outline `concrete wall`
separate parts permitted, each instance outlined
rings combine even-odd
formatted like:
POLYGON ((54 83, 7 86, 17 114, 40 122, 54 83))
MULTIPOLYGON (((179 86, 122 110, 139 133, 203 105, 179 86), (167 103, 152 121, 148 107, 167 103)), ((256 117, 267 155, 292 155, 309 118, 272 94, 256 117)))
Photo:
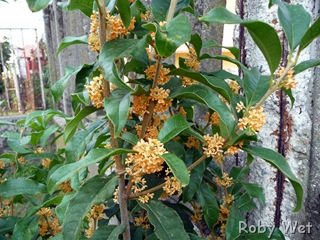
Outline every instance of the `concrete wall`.
MULTIPOLYGON (((320 178, 319 173, 319 121, 320 96, 319 91, 319 69, 312 69, 295 76, 299 83, 296 89, 293 89, 293 94, 296 100, 294 107, 290 108, 290 100, 279 92, 270 97, 264 105, 267 121, 260 133, 260 142, 263 146, 277 150, 285 156, 294 173, 302 182, 305 192, 305 200, 303 208, 299 213, 292 213, 295 203, 295 194, 289 181, 281 178, 275 169, 258 158, 252 165, 253 169, 249 177, 251 181, 255 181, 265 189, 266 207, 262 207, 248 215, 249 222, 257 224, 260 219, 263 225, 273 226, 278 224, 284 232, 283 224, 296 221, 300 224, 306 224, 310 221, 313 226, 310 234, 286 234, 287 239, 319 239, 320 230, 318 226, 320 222, 319 209, 320 178)), ((277 17, 277 6, 268 9, 268 1, 262 0, 253 1, 243 0, 237 0, 237 12, 245 19, 256 19, 265 21, 279 30, 279 21, 274 21, 277 17)), ((241 43, 242 60, 248 67, 259 67, 264 74, 268 73, 267 65, 262 55, 246 32, 242 35, 239 27, 235 33, 235 39, 237 43, 241 43)), ((298 3, 302 4, 308 12, 312 14, 313 22, 319 15, 320 1, 292 0, 293 4, 298 3)), ((300 61, 316 58, 320 58, 319 40, 303 51, 300 61)), ((280 36, 283 36, 283 32, 279 31, 280 36)))

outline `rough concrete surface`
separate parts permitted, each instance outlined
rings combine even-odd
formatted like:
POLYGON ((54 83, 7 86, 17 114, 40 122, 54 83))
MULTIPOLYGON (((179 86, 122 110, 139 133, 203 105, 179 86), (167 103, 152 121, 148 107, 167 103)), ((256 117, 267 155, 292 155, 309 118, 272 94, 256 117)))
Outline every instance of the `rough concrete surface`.
MULTIPOLYGON (((296 89, 293 89, 293 94, 295 98, 295 104, 293 108, 290 107, 290 100, 287 98, 286 109, 286 125, 280 126, 279 94, 275 94, 268 99, 264 105, 265 113, 267 116, 267 121, 260 133, 260 144, 277 151, 280 127, 284 128, 285 135, 285 156, 294 174, 301 180, 305 193, 305 200, 304 205, 301 211, 297 213, 292 212, 295 206, 296 199, 294 191, 289 181, 285 180, 283 193, 284 195, 281 205, 281 222, 280 229, 285 232, 284 225, 298 220, 298 224, 307 224, 309 221, 313 226, 310 234, 291 233, 289 232, 285 233, 287 239, 299 240, 302 239, 319 239, 320 230, 318 226, 320 222, 319 209, 320 204, 319 197, 320 190, 319 163, 320 136, 319 129, 320 87, 319 83, 320 77, 319 70, 311 69, 296 76, 296 79, 299 83, 296 89)), ((257 224, 260 219, 263 225, 273 226, 275 222, 275 206, 277 196, 276 191, 276 170, 260 159, 257 159, 252 166, 253 170, 250 175, 250 180, 259 183, 265 190, 266 202, 266 206, 260 206, 258 210, 253 211, 249 216, 249 222, 257 224)), ((279 30, 279 23, 275 23, 277 7, 268 8, 268 1, 261 0, 255 1, 242 1, 244 8, 244 19, 257 19, 267 22, 279 30)), ((244 48, 246 53, 245 60, 249 67, 258 67, 264 74, 268 73, 266 61, 261 60, 264 58, 246 32, 245 37, 245 44, 244 48)), ((299 62, 320 57, 319 46, 319 42, 313 42, 310 46, 302 52, 299 62)), ((308 1, 292 1, 290 2, 294 4, 298 3, 303 5, 308 12, 312 14, 313 21, 319 14, 320 0, 308 1)), ((240 41, 236 36, 236 43, 240 41)), ((240 32, 235 31, 236 35, 240 32)), ((280 36, 284 33, 279 32, 280 36)))

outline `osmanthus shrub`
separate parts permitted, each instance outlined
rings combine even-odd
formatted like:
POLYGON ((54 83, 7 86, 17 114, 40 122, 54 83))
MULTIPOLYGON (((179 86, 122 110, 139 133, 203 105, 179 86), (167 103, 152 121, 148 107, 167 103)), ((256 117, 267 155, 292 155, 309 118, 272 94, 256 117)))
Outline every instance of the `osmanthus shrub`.
MULTIPOLYGON (((291 90, 298 85, 295 76, 306 69, 319 65, 319 60, 298 61, 300 54, 320 33, 320 19, 311 24, 310 16, 301 5, 293 5, 276 1, 269 3, 278 5, 278 15, 289 46, 287 65, 281 66, 282 44, 275 30, 269 24, 259 21, 242 19, 221 7, 213 9, 198 19, 207 23, 240 24, 246 28, 265 58, 270 73, 263 75, 256 68, 247 68, 240 62, 239 50, 234 47, 229 47, 234 57, 202 54, 203 47, 223 47, 211 40, 205 43, 198 34, 194 33, 186 13, 195 14, 193 0, 173 0, 151 1, 150 6, 145 6, 140 0, 96 1, 71 0, 60 4, 65 10, 79 9, 91 19, 91 30, 88 36, 64 38, 57 52, 73 44, 87 44, 99 55, 96 62, 74 68, 68 67, 64 75, 51 89, 55 102, 61 98, 71 76, 75 74, 76 92, 71 95, 74 116, 68 116, 57 110, 36 111, 23 120, 14 124, 20 132, 3 134, 12 150, 0 156, 1 180, 0 188, 1 206, 0 235, 2 239, 124 239, 249 239, 254 235, 239 232, 239 222, 244 220, 246 213, 257 207, 255 197, 264 205, 265 199, 261 186, 246 181, 254 156, 264 159, 273 167, 280 170, 290 182, 296 194, 296 206, 292 211, 299 211, 302 205, 303 189, 284 157, 277 152, 257 145, 258 134, 266 120, 262 103, 275 91, 282 90, 294 101, 291 90), (200 72, 200 62, 205 59, 225 60, 236 64, 242 73, 241 77, 224 71, 200 72), (179 67, 170 64, 166 61, 183 44, 189 49, 188 57, 179 59, 179 67), (203 119, 204 125, 195 123, 194 111, 197 107, 208 110, 203 119), (83 120, 89 115, 98 111, 104 116, 84 125, 83 120), (247 157, 240 165, 236 165, 232 157, 240 152, 245 152, 247 157), (56 116, 65 119, 67 126, 63 129, 51 120, 56 116), (63 140, 66 147, 55 149, 52 145, 59 139, 63 140), (97 175, 89 174, 89 166, 97 167, 97 175)), ((27 0, 31 9, 40 11, 49 1, 27 0)), ((285 239, 279 229, 272 233, 272 239, 285 239)), ((259 239, 266 239, 270 233, 259 234, 259 239)))

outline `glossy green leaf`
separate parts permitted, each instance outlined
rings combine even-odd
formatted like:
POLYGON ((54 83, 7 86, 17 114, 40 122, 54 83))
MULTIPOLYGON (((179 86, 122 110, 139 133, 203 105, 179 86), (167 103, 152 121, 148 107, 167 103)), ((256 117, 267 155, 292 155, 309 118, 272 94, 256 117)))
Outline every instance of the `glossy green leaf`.
POLYGON ((296 75, 310 68, 312 68, 320 65, 320 60, 318 59, 309 59, 311 60, 307 60, 300 63, 296 65, 293 69, 295 73, 295 75, 296 75))
POLYGON ((51 0, 27 0, 28 6, 31 11, 36 12, 41 10, 45 8, 46 8, 50 1, 51 0))
POLYGON ((121 224, 117 226, 115 225, 111 225, 100 227, 98 228, 90 238, 90 240, 118 240, 120 235, 124 232, 126 227, 125 226, 124 224, 121 224))
POLYGON ((65 155, 66 157, 65 162, 67 163, 76 162, 82 155, 86 150, 87 149, 87 145, 91 142, 94 135, 94 132, 105 124, 105 121, 101 120, 103 121, 98 121, 93 123, 84 129, 78 132, 67 142, 65 150, 65 155))
POLYGON ((319 36, 320 36, 320 16, 311 26, 307 31, 302 38, 300 42, 299 51, 300 52, 304 49, 314 40, 319 36))
POLYGON ((98 148, 91 150, 85 157, 78 161, 73 163, 68 164, 61 166, 54 171, 48 178, 47 185, 48 191, 52 194, 59 185, 69 179, 82 169, 89 166, 100 162, 105 159, 110 157, 116 155, 132 152, 131 150, 125 149, 113 149, 98 148))
POLYGON ((183 131, 193 125, 192 123, 188 123, 185 118, 181 115, 180 114, 176 114, 165 121, 164 125, 161 129, 158 135, 158 140, 162 142, 163 143, 165 143, 169 141, 183 131))
POLYGON ((239 222, 241 222, 245 223, 246 221, 244 217, 242 215, 237 204, 233 203, 232 208, 231 206, 230 214, 227 221, 225 233, 226 235, 226 239, 231 240, 237 239, 237 238, 240 234, 239 226, 239 222))
POLYGON ((25 240, 34 239, 36 234, 37 234, 39 229, 38 225, 39 221, 39 215, 35 215, 35 213, 34 213, 31 215, 25 216, 25 217, 17 221, 16 225, 15 226, 11 240, 25 240))
POLYGON ((190 202, 198 190, 201 185, 202 180, 205 169, 205 162, 203 162, 201 163, 191 171, 190 176, 190 181, 189 185, 184 188, 183 193, 183 201, 186 202, 190 202))
POLYGON ((283 87, 280 89, 285 92, 287 95, 288 96, 289 96, 291 103, 291 109, 293 108, 295 101, 295 99, 292 93, 292 89, 291 88, 287 89, 283 87))
POLYGON ((203 45, 202 40, 199 34, 197 33, 191 35, 191 40, 188 42, 192 44, 196 52, 197 56, 200 56, 202 47, 203 45))
POLYGON ((139 140, 137 136, 136 135, 129 132, 123 132, 125 133, 121 134, 120 138, 126 141, 131 143, 132 145, 136 145, 139 140))
POLYGON ((122 21, 125 27, 128 28, 130 26, 131 18, 130 4, 128 0, 118 0, 117 3, 118 10, 120 14, 122 21))
POLYGON ((4 196, 5 197, 9 197, 22 194, 35 195, 40 193, 44 193, 46 192, 46 188, 44 184, 39 183, 33 180, 24 178, 18 178, 16 179, 10 179, 0 184, 0 195, 4 196))
POLYGON ((219 114, 220 118, 221 121, 225 123, 225 124, 228 128, 230 134, 233 130, 236 124, 234 119, 230 110, 226 105, 219 97, 219 96, 206 87, 205 86, 197 85, 192 85, 187 87, 186 87, 179 90, 173 93, 170 97, 171 98, 182 98, 186 97, 190 99, 193 99, 207 105, 209 108, 215 111, 219 114))
POLYGON ((208 23, 213 22, 221 23, 226 24, 240 24, 247 28, 249 33, 263 54, 267 61, 270 69, 271 74, 275 72, 279 65, 281 59, 282 53, 281 43, 277 34, 273 27, 263 22, 259 21, 243 20, 236 15, 230 12, 226 8, 220 7, 210 10, 205 16, 199 18, 200 20, 208 23))
POLYGON ((243 81, 243 88, 245 93, 246 99, 247 100, 246 107, 254 106, 265 94, 268 91, 270 83, 270 79, 268 76, 264 76, 260 74, 259 70, 256 68, 254 68, 249 71, 245 71, 245 73, 243 81))
POLYGON ((303 6, 299 4, 295 5, 286 3, 279 0, 275 2, 278 4, 278 13, 279 19, 287 38, 291 52, 293 52, 299 44, 303 36, 309 28, 311 17, 309 13, 305 10, 303 6))
POLYGON ((42 148, 46 148, 44 147, 46 146, 51 135, 57 132, 59 128, 56 124, 52 125, 45 130, 43 134, 40 138, 40 145, 42 148))
POLYGON ((61 51, 69 46, 76 44, 88 44, 88 36, 86 35, 84 36, 78 37, 74 37, 70 36, 63 38, 57 51, 57 53, 58 55, 61 51))
POLYGON ((148 218, 150 222, 154 227, 154 230, 157 237, 162 240, 173 240, 190 239, 184 228, 182 221, 177 213, 172 209, 168 207, 162 203, 157 201, 151 200, 147 204, 139 203, 140 206, 148 212, 148 218))
POLYGON ((29 114, 26 119, 24 125, 26 126, 24 127, 30 126, 30 123, 35 119, 42 118, 46 118, 48 122, 49 121, 55 116, 57 115, 61 117, 65 117, 65 115, 60 111, 52 109, 47 109, 49 110, 41 110, 35 111, 29 114))
POLYGON ((190 179, 189 175, 188 170, 184 162, 179 158, 175 155, 170 153, 166 153, 161 156, 169 167, 174 175, 179 181, 181 186, 183 187, 189 184, 190 179))
POLYGON ((163 27, 158 27, 155 38, 155 42, 157 51, 160 56, 165 57, 169 57, 175 52, 178 47, 187 42, 191 40, 191 26, 188 18, 186 15, 180 14, 169 22, 163 27))
POLYGON ((93 106, 87 106, 82 109, 81 110, 72 120, 68 122, 65 128, 64 135, 64 142, 66 143, 72 138, 76 131, 78 126, 82 120, 86 117, 99 109, 93 106))
POLYGON ((13 229, 16 223, 19 219, 18 217, 8 216, 4 216, 4 217, 0 219, 0 234, 5 234, 11 232, 12 232, 13 229))
POLYGON ((202 183, 197 193, 197 199, 203 210, 204 218, 205 221, 209 228, 213 227, 217 222, 219 218, 219 208, 215 195, 207 184, 203 183, 202 183))
POLYGON ((230 47, 224 46, 212 40, 209 40, 203 43, 203 49, 213 47, 224 48, 229 50, 234 56, 237 60, 240 60, 240 52, 238 48, 234 47, 230 47))
POLYGON ((54 84, 51 88, 51 92, 53 96, 55 102, 58 102, 63 94, 64 91, 67 86, 68 83, 71 76, 79 72, 85 65, 77 67, 66 67, 64 76, 54 84))
POLYGON ((65 214, 65 218, 62 231, 64 239, 77 240, 81 237, 81 230, 83 218, 84 218, 94 204, 99 204, 112 197, 114 192, 115 187, 117 186, 118 180, 117 176, 113 175, 110 175, 106 178, 99 176, 95 176, 86 181, 75 195, 71 200, 65 214))
POLYGON ((70 192, 65 194, 64 194, 63 198, 60 204, 55 208, 55 212, 58 218, 60 223, 63 224, 66 210, 69 205, 70 201, 74 196, 77 193, 75 192, 70 192))
POLYGON ((181 68, 178 68, 173 70, 167 75, 174 75, 186 77, 193 79, 209 87, 220 94, 221 95, 230 103, 233 95, 232 91, 227 83, 222 79, 211 76, 204 75, 198 72, 195 72, 181 68))
MULTIPOLYGON (((170 6, 170 4, 171 0, 163 0, 161 1, 151 1, 151 5, 152 13, 157 22, 165 21, 167 17, 167 13, 170 6)), ((190 0, 178 0, 178 3, 176 9, 175 14, 179 13, 181 10, 182 9, 188 6, 189 6, 190 0)))
POLYGON ((292 211, 296 212, 300 210, 302 206, 303 196, 303 188, 301 184, 294 174, 293 173, 289 165, 284 157, 280 154, 270 149, 264 148, 264 147, 245 145, 242 149, 247 152, 255 156, 259 157, 263 159, 278 169, 288 178, 292 185, 295 191, 296 195, 296 206, 294 210, 292 211))
POLYGON ((263 190, 258 184, 242 182, 242 184, 246 192, 252 197, 259 199, 260 202, 264 205, 265 205, 265 196, 263 190))
POLYGON ((139 40, 133 39, 114 39, 116 40, 106 42, 102 48, 99 58, 98 63, 102 70, 105 78, 108 81, 123 89, 125 89, 129 91, 133 91, 120 77, 115 61, 117 59, 125 57, 131 57, 132 53, 137 47, 139 40))
POLYGON ((70 0, 67 2, 62 2, 58 4, 63 8, 68 11, 79 10, 83 12, 86 16, 90 17, 92 13, 93 9, 93 6, 94 0, 70 0))
POLYGON ((105 98, 104 103, 106 114, 114 126, 114 135, 116 138, 118 137, 125 126, 128 118, 130 106, 130 93, 127 92, 120 89, 115 89, 117 90, 114 90, 109 98, 105 98))

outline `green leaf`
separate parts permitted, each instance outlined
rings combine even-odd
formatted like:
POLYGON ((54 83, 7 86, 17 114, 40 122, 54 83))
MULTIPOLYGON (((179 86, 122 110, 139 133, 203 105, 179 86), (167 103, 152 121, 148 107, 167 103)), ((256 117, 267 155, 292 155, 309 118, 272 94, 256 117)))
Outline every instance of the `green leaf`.
POLYGON ((165 143, 169 141, 183 131, 193 125, 192 123, 188 123, 185 118, 181 115, 180 114, 176 114, 165 121, 164 125, 161 129, 158 135, 158 140, 162 142, 163 143, 165 143))
POLYGON ((217 222, 219 218, 219 208, 215 195, 207 184, 203 183, 202 183, 197 193, 197 199, 203 210, 204 218, 205 221, 209 228, 213 227, 217 222))
POLYGON ((299 51, 299 53, 304 49, 315 39, 319 36, 320 36, 320 16, 311 26, 307 31, 302 38, 300 42, 299 51))
POLYGON ((0 120, 0 126, 3 125, 14 125, 16 124, 9 121, 4 120, 0 120))
POLYGON ((100 227, 96 230, 90 239, 91 240, 118 240, 120 235, 124 232, 126 227, 124 224, 121 224, 117 226, 115 225, 111 225, 100 227), (107 237, 109 238, 106 238, 107 237))
POLYGON ((19 218, 11 216, 4 216, 4 217, 0 219, 0 234, 4 234, 3 235, 7 233, 12 232, 13 229, 16 223, 19 219, 19 218))
POLYGON ((65 213, 69 205, 70 201, 76 193, 77 192, 70 192, 64 195, 62 200, 60 204, 55 208, 55 212, 58 218, 60 223, 62 224, 64 221, 65 217, 65 213))
MULTIPOLYGON (((164 0, 160 1, 152 1, 151 3, 151 7, 153 15, 157 22, 165 21, 167 17, 167 13, 170 6, 170 4, 171 0, 164 0)), ((179 13, 182 9, 189 6, 190 0, 178 0, 177 6, 175 12, 175 14, 179 13)))
POLYGON ((76 131, 78 126, 83 119, 92 113, 98 110, 100 110, 99 109, 93 106, 87 106, 82 109, 81 110, 72 120, 68 122, 65 128, 64 135, 64 142, 66 143, 72 138, 76 131))
POLYGON ((37 234, 39 229, 38 225, 39 221, 39 215, 35 215, 35 211, 33 214, 34 215, 27 216, 17 221, 16 225, 15 226, 11 240, 25 240, 34 239, 35 235, 37 234))
POLYGON ((52 109, 47 109, 49 110, 41 110, 35 111, 29 114, 26 119, 24 124, 26 128, 30 124, 32 120, 36 119, 40 118, 39 117, 43 119, 47 119, 47 121, 50 121, 53 117, 57 115, 61 117, 65 117, 65 115, 60 111, 52 109))
POLYGON ((204 75, 198 72, 195 72, 181 68, 178 68, 173 70, 167 75, 176 75, 191 78, 209 87, 221 95, 230 103, 233 95, 232 91, 227 83, 222 79, 211 76, 204 75))
POLYGON ((79 10, 83 12, 86 16, 90 17, 92 13, 93 9, 93 6, 94 0, 69 0, 69 2, 62 2, 58 4, 60 6, 64 8, 64 9, 68 11, 79 10))
POLYGON ((74 37, 70 36, 63 38, 57 51, 57 55, 58 54, 64 49, 69 46, 76 44, 88 44, 88 36, 86 35, 79 37, 74 37))
POLYGON ((68 164, 61 166, 54 171, 48 178, 47 185, 48 191, 52 194, 57 187, 58 186, 73 176, 82 169, 96 163, 102 162, 101 161, 110 157, 116 155, 132 152, 131 150, 125 149, 113 149, 98 148, 91 150, 85 157, 78 161, 73 163, 68 164))
POLYGON ((117 3, 118 10, 120 14, 122 21, 125 27, 128 28, 130 26, 131 18, 130 4, 128 0, 118 0, 117 3))
POLYGON ((297 200, 295 209, 292 211, 296 212, 300 210, 302 206, 303 196, 303 188, 301 184, 294 174, 293 173, 289 165, 284 157, 280 154, 270 149, 265 148, 257 146, 244 145, 242 149, 247 152, 255 156, 259 157, 263 159, 278 169, 288 178, 292 185, 295 191, 297 200))
POLYGON ((126 85, 120 77, 118 71, 117 67, 114 61, 117 59, 125 57, 130 57, 135 49, 136 50, 139 40, 133 39, 114 39, 116 40, 106 42, 102 48, 100 53, 98 62, 103 72, 105 79, 110 82, 121 88, 125 89, 129 91, 134 91, 130 87, 126 85))
POLYGON ((208 23, 210 22, 214 22, 226 24, 240 24, 247 28, 249 33, 263 54, 266 59, 268 63, 271 74, 277 69, 281 59, 282 53, 281 43, 277 34, 273 27, 263 22, 259 21, 243 20, 236 15, 230 12, 226 8, 220 7, 210 10, 205 16, 199 18, 200 20, 208 23))
POLYGON ((311 17, 309 13, 305 10, 303 6, 299 4, 295 5, 286 3, 279 0, 275 2, 278 4, 278 13, 279 19, 288 40, 291 52, 293 52, 299 44, 303 36, 309 28, 311 17))
POLYGON ((236 203, 233 203, 232 208, 231 206, 230 214, 227 221, 225 233, 226 235, 226 239, 230 240, 237 239, 237 238, 240 234, 239 232, 239 228, 240 222, 246 223, 245 219, 240 212, 239 208, 236 203))
POLYGON ((201 163, 191 171, 190 177, 190 181, 189 185, 184 188, 183 193, 183 201, 186 202, 190 202, 198 190, 201 185, 202 180, 205 169, 205 162, 203 162, 201 163))
POLYGON ((4 182, 0 185, 0 195, 4 196, 5 197, 9 197, 22 194, 35 195, 41 193, 45 193, 46 191, 46 186, 42 184, 30 179, 22 178, 18 178, 16 179, 10 179, 4 182))
POLYGON ((296 65, 293 69, 295 73, 295 75, 296 75, 310 68, 315 67, 320 65, 320 60, 318 59, 309 59, 311 60, 307 60, 300 63, 296 65))
POLYGON ((162 240, 174 240, 189 239, 188 235, 184 229, 183 223, 178 214, 172 209, 168 207, 162 203, 157 201, 151 200, 147 204, 143 204, 139 202, 139 205, 148 212, 148 218, 150 222, 154 227, 154 230, 157 237, 162 240))
POLYGON ((159 55, 163 57, 169 57, 175 52, 178 47, 187 42, 191 40, 191 26, 188 18, 186 15, 180 14, 167 23, 164 27, 157 27, 155 39, 156 48, 159 55))
POLYGON ((245 190, 251 197, 258 198, 263 205, 265 205, 265 196, 262 188, 257 184, 252 183, 248 183, 242 182, 242 184, 245 190))
POLYGON ((28 6, 31 11, 36 12, 41 10, 45 8, 46 8, 50 1, 51 0, 27 0, 28 6))
POLYGON ((179 180, 181 188, 189 184, 190 179, 189 175, 188 170, 184 162, 179 158, 175 155, 170 153, 166 153, 161 156, 169 167, 173 173, 175 177, 179 180))
POLYGON ((222 121, 227 127, 230 134, 233 130, 236 124, 234 119, 230 110, 226 105, 219 97, 218 95, 217 95, 209 89, 207 87, 199 85, 193 85, 186 87, 179 90, 170 95, 170 98, 184 98, 184 97, 195 100, 207 105, 209 108, 215 111, 219 114, 221 122, 222 121))
POLYGON ((136 145, 139 140, 137 136, 136 135, 129 132, 125 132, 119 137, 122 139, 132 144, 132 145, 136 145))
POLYGON ((295 101, 295 99, 292 93, 292 89, 291 88, 287 89, 283 87, 280 89, 285 92, 289 97, 291 102, 291 110, 293 108, 295 101))
POLYGON ((47 144, 50 136, 58 131, 59 127, 58 126, 54 124, 55 125, 52 125, 45 130, 43 134, 40 138, 40 145, 43 149, 47 144))
POLYGON ((110 175, 106 178, 99 176, 95 176, 86 181, 75 195, 71 200, 66 212, 62 230, 64 239, 76 240, 80 239, 81 233, 81 228, 83 219, 90 210, 94 204, 99 204, 103 202, 107 199, 112 198, 114 191, 115 187, 117 186, 118 180, 117 176, 113 175, 110 175))
POLYGON ((124 128, 126 124, 128 118, 130 106, 130 93, 127 92, 120 89, 117 89, 112 92, 110 97, 109 98, 105 98, 104 103, 106 114, 114 126, 114 135, 116 139, 119 136, 121 132, 124 128))
POLYGON ((247 100, 246 107, 254 106, 265 94, 268 91, 270 83, 269 82, 269 76, 262 76, 257 68, 254 68, 249 71, 245 71, 245 75, 243 81, 243 88, 245 93, 246 99, 247 100))
POLYGON ((212 40, 209 40, 203 43, 203 49, 213 47, 224 48, 229 50, 234 56, 237 60, 240 60, 240 52, 238 48, 234 47, 230 47, 224 46, 212 40))
POLYGON ((105 124, 105 121, 101 120, 103 121, 98 121, 93 123, 84 129, 78 132, 72 137, 70 141, 67 142, 65 150, 65 155, 66 157, 65 162, 67 163, 76 162, 86 150, 88 145, 91 141, 94 135, 94 132, 105 124))
POLYGON ((51 87, 51 92, 53 96, 55 102, 58 102, 62 95, 68 83, 71 76, 79 72, 85 65, 77 67, 66 67, 65 71, 65 75, 59 80, 51 87))

